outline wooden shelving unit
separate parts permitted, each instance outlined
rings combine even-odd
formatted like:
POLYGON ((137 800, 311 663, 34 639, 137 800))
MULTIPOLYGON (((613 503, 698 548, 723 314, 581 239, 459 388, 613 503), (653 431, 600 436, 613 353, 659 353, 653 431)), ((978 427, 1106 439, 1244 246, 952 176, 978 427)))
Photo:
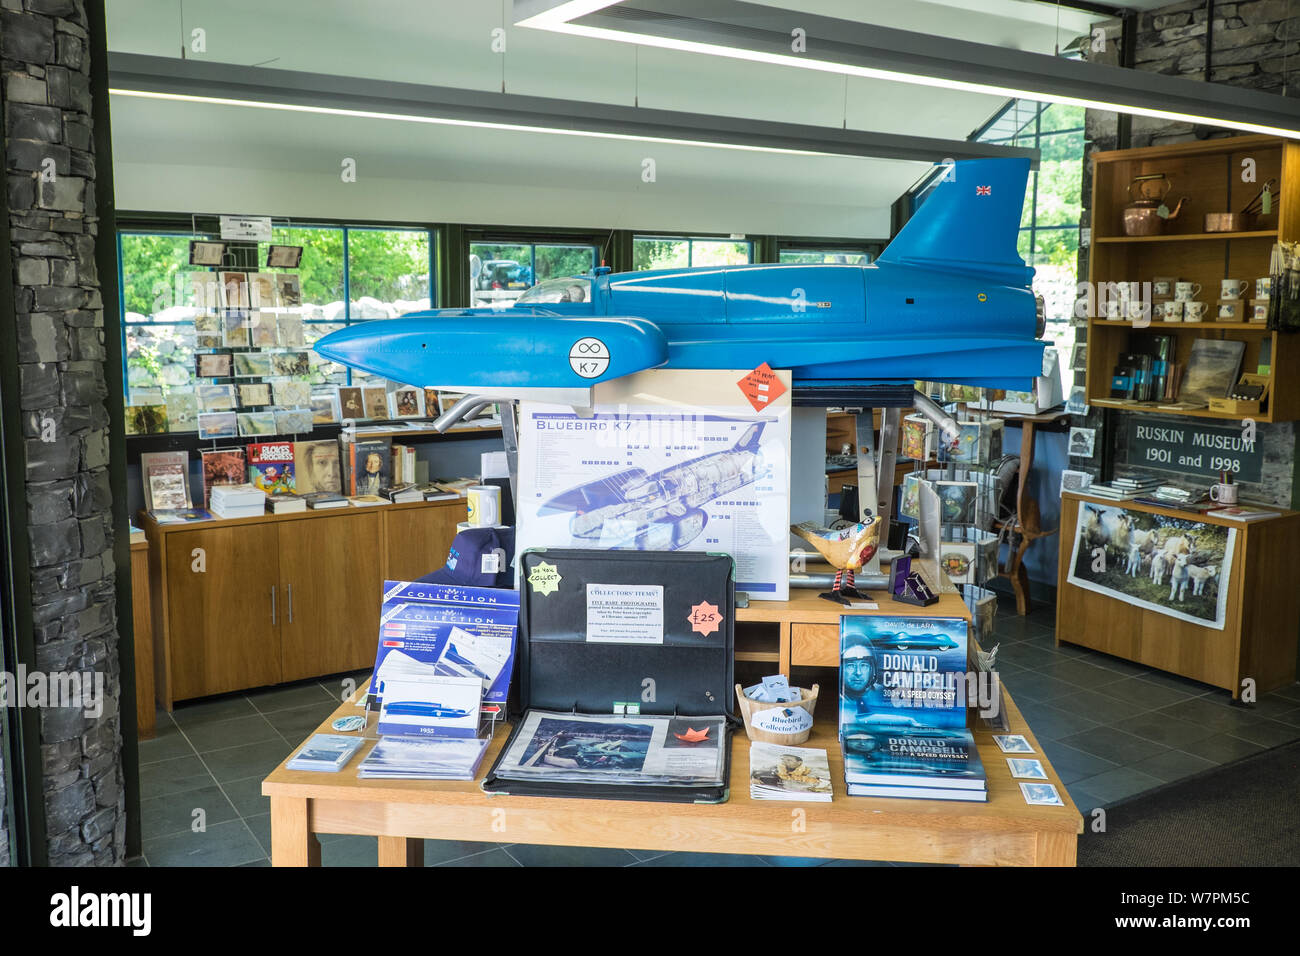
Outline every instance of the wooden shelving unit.
MULTIPOLYGON (((1267 275, 1274 242, 1300 238, 1300 197, 1290 194, 1300 182, 1300 143, 1269 136, 1245 136, 1095 154, 1092 201, 1093 232, 1089 276, 1094 290, 1107 283, 1149 282, 1156 276, 1173 276, 1202 285, 1200 299, 1216 309, 1219 285, 1224 278, 1246 279, 1253 285, 1255 278, 1267 275), (1122 233, 1122 210, 1129 201, 1128 186, 1135 176, 1164 172, 1172 183, 1168 204, 1187 196, 1177 219, 1167 221, 1162 236, 1129 237, 1122 233), (1268 179, 1277 179, 1280 195, 1270 215, 1259 219, 1256 229, 1232 233, 1204 233, 1205 213, 1242 210, 1268 179), (1243 160, 1254 160, 1255 181, 1242 183, 1243 160)), ((1242 371, 1254 372, 1265 342, 1270 350, 1271 395, 1268 406, 1253 419, 1265 422, 1300 420, 1300 348, 1294 337, 1273 333, 1261 324, 1220 322, 1172 323, 1152 321, 1146 329, 1177 335, 1177 353, 1172 359, 1184 367, 1196 338, 1238 339, 1246 343, 1242 371)), ((1134 323, 1090 317, 1086 382, 1088 401, 1108 399, 1112 374, 1121 353, 1127 350, 1134 323)), ((1127 410, 1205 418, 1237 419, 1241 416, 1200 410, 1176 411, 1133 404, 1127 410)))

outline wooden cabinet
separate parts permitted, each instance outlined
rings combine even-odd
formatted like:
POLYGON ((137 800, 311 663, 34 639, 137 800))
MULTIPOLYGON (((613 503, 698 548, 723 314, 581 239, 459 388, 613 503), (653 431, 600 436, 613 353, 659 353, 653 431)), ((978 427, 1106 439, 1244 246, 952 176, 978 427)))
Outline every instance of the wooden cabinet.
POLYGON ((1251 678, 1260 694, 1296 681, 1297 634, 1300 629, 1300 593, 1294 584, 1294 569, 1300 561, 1300 512, 1283 512, 1281 517, 1245 524, 1207 516, 1198 516, 1130 501, 1114 502, 1066 491, 1062 496, 1056 625, 1056 642, 1076 644, 1228 690, 1238 698, 1244 679, 1251 678), (1223 630, 1185 621, 1071 584, 1068 580, 1079 510, 1085 502, 1235 528, 1237 532, 1226 598, 1223 630))
POLYGON ((364 668, 374 662, 383 581, 414 579, 443 566, 457 523, 465 519, 465 503, 459 500, 166 525, 141 516, 149 543, 149 573, 155 640, 154 662, 158 702, 168 710, 177 701, 364 668))
POLYGON ((278 635, 279 593, 278 529, 270 524, 239 527, 216 527, 166 535, 165 563, 168 612, 167 631, 171 638, 169 686, 172 699, 184 699, 280 682, 281 670, 278 635))
POLYGON ((457 523, 467 520, 467 510, 462 500, 443 507, 406 511, 391 518, 385 541, 385 556, 390 580, 412 580, 422 577, 443 566, 456 533, 457 523))
POLYGON ((284 523, 279 529, 279 561, 284 600, 280 626, 281 680, 286 681, 362 668, 374 662, 383 582, 378 576, 381 515, 369 512, 352 512, 324 520, 284 523))

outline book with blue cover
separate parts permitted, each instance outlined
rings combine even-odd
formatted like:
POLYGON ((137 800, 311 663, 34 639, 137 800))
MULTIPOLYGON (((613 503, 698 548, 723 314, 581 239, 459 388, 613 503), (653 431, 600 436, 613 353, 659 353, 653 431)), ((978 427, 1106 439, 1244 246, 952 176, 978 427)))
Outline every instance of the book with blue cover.
POLYGON ((966 719, 964 690, 967 667, 967 622, 960 618, 943 617, 842 615, 841 619, 841 678, 839 728, 858 723, 869 715, 889 715, 908 718, 916 724, 936 728, 965 727, 966 719))
POLYGON ((435 677, 476 678, 480 683, 483 712, 498 713, 504 708, 512 673, 519 613, 519 594, 513 590, 465 587, 417 582, 385 581, 378 650, 369 693, 382 704, 386 680, 419 680, 435 677))
POLYGON ((966 692, 968 623, 962 618, 905 616, 889 617, 846 615, 841 617, 841 673, 838 727, 844 759, 844 772, 848 795, 922 799, 987 800, 985 772, 966 722, 966 692))

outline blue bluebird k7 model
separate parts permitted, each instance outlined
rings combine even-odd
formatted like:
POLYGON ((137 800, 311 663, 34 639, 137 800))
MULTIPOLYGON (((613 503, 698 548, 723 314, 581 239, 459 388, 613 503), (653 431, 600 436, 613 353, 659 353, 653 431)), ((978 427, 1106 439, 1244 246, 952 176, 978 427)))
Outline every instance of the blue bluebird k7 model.
POLYGON ((315 345, 322 357, 400 382, 490 397, 492 401, 527 398, 588 407, 592 385, 648 369, 752 368, 764 364, 791 371, 796 395, 875 386, 911 387, 917 379, 1027 391, 1042 370, 1043 308, 1029 287, 1033 273, 1016 251, 1029 163, 1025 158, 957 162, 873 264, 758 265, 659 270, 550 279, 535 285, 509 308, 444 309, 412 313, 399 319, 361 323, 328 334, 315 345))

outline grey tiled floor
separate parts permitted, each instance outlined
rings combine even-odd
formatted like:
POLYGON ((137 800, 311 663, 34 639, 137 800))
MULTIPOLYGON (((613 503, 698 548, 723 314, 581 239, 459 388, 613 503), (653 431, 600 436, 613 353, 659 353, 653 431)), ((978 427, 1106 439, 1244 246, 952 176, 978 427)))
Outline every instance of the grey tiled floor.
MULTIPOLYGON (((1053 646, 1054 609, 1040 606, 1024 619, 1005 606, 998 611, 997 637, 1003 680, 1082 813, 1300 738, 1300 683, 1268 695, 1252 707, 1235 706, 1223 691, 1069 645, 1053 646)), ((336 707, 344 688, 340 677, 177 706, 172 716, 159 712, 157 738, 140 744, 144 858, 135 863, 159 866, 263 866, 269 864, 270 808, 260 781, 336 707)), ((464 866, 877 866, 889 864, 756 856, 437 841, 425 841, 425 864, 464 866)), ((324 866, 375 866, 377 853, 374 837, 321 835, 324 866)))

